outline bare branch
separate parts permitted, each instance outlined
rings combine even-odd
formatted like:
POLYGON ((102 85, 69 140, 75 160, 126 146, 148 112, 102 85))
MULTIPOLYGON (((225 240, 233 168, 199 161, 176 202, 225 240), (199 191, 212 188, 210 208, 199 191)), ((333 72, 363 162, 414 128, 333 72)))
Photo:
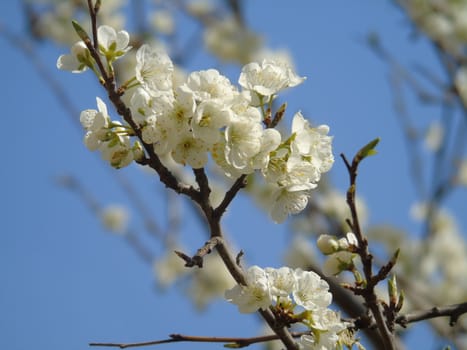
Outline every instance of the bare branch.
MULTIPOLYGON (((394 335, 389 328, 384 317, 383 310, 381 304, 378 300, 374 288, 381 278, 387 277, 383 275, 374 276, 372 270, 372 265, 373 257, 370 253, 368 247, 368 242, 362 231, 360 226, 356 203, 356 182, 358 171, 358 167, 361 161, 368 156, 374 154, 374 148, 379 141, 377 138, 366 145, 356 153, 351 163, 348 162, 344 155, 341 156, 346 166, 349 173, 350 183, 346 196, 348 205, 351 212, 351 217, 350 224, 355 235, 358 241, 358 246, 356 251, 362 262, 364 275, 367 282, 364 287, 357 286, 351 289, 356 293, 362 295, 365 300, 366 305, 370 310, 375 320, 382 342, 384 350, 396 350, 397 347, 394 335)), ((387 268, 384 272, 393 267, 390 263, 387 268)))
POLYGON ((93 6, 92 1, 93 0, 87 0, 88 8, 90 15, 92 25, 93 45, 94 48, 97 52, 98 48, 98 44, 97 27, 97 11, 96 6, 93 6))
MULTIPOLYGON (((253 344, 262 343, 279 339, 278 335, 274 334, 248 338, 244 337, 221 337, 199 336, 193 336, 178 334, 171 334, 169 339, 151 341, 135 343, 90 343, 89 346, 108 347, 117 347, 121 349, 136 347, 140 347, 170 343, 179 342, 193 342, 216 343, 224 343, 225 347, 239 348, 246 347, 253 344)), ((308 333, 309 332, 291 332, 292 337, 297 338, 308 333)))
POLYGON ((435 318, 440 317, 450 317, 449 325, 454 326, 460 316, 467 313, 467 302, 447 306, 439 307, 434 307, 428 310, 416 312, 405 315, 401 315, 396 318, 396 323, 400 325, 405 328, 407 324, 435 318))
POLYGON ((203 258, 208 254, 219 244, 223 242, 223 238, 216 236, 209 239, 196 253, 192 258, 183 253, 179 251, 175 251, 176 254, 185 261, 185 267, 191 267, 198 266, 199 268, 203 268, 203 258))
POLYGON ((246 179, 247 175, 244 174, 239 177, 234 183, 231 188, 227 191, 224 197, 224 198, 220 204, 214 211, 214 215, 217 217, 221 217, 233 199, 240 189, 246 186, 246 179))

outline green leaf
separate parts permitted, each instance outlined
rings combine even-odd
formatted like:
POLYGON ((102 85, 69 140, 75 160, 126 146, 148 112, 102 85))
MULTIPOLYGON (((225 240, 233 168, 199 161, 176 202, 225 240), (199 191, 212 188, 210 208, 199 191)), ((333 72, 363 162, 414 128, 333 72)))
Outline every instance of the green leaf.
POLYGON ((78 36, 84 41, 90 41, 90 39, 87 33, 86 32, 80 25, 77 21, 73 20, 72 19, 72 24, 78 36))
POLYGON ((357 162, 359 162, 365 158, 369 156, 371 156, 377 154, 377 152, 375 149, 380 140, 380 138, 376 138, 367 144, 362 148, 359 150, 354 159, 357 162))

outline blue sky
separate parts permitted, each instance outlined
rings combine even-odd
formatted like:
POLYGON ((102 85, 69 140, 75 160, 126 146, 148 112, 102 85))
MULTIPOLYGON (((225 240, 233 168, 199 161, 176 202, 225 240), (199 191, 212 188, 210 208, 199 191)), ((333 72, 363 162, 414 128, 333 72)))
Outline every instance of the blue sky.
MULTIPOLYGON (((71 120, 27 57, 0 36, 3 84, 1 98, 3 124, 1 143, 3 151, 0 250, 0 325, 3 347, 10 350, 37 349, 86 349, 91 341, 133 342, 164 338, 173 332, 196 335, 245 336, 257 334, 258 326, 255 316, 238 315, 234 307, 222 301, 216 302, 202 314, 197 314, 182 292, 172 289, 168 295, 156 292, 151 268, 123 240, 105 231, 94 216, 78 197, 58 186, 55 179, 62 175, 73 175, 103 204, 128 202, 111 169, 101 162, 98 156, 87 151, 82 142, 82 132, 71 120)), ((336 162, 330 177, 343 190, 347 182, 345 168, 336 155, 342 152, 350 156, 361 146, 376 137, 381 137, 378 156, 365 163, 361 171, 361 193, 369 205, 372 223, 391 223, 412 230, 417 228, 407 214, 415 196, 407 171, 407 159, 401 133, 394 115, 388 81, 388 69, 363 43, 370 31, 378 32, 385 45, 404 63, 423 62, 435 71, 439 69, 429 45, 422 39, 414 42, 409 39, 410 27, 401 12, 388 1, 360 1, 351 3, 340 1, 278 2, 273 5, 267 0, 256 0, 246 3, 246 21, 252 28, 265 35, 267 45, 273 48, 287 48, 295 59, 298 73, 308 77, 305 83, 284 95, 290 114, 298 110, 318 123, 329 124, 334 138, 336 162)), ((257 209, 243 196, 229 211, 225 223, 237 245, 246 251, 249 261, 264 266, 279 266, 288 226, 269 223, 265 214, 257 209)), ((42 61, 79 110, 95 107, 95 96, 104 96, 90 74, 78 76, 55 70, 56 57, 69 50, 44 43, 37 48, 42 61)), ((157 218, 164 217, 164 193, 157 179, 151 181, 136 168, 120 171, 135 183, 138 192, 149 202, 157 218)), ((5 1, 0 4, 0 24, 15 33, 24 33, 24 22, 18 1, 5 1)), ((181 231, 193 250, 204 242, 205 233, 185 206, 181 231)), ((211 62, 201 55, 193 59, 190 69, 208 69, 211 62)), ((420 116, 422 125, 436 116, 435 111, 413 107, 420 116)), ((411 337, 414 345, 431 344, 432 339, 423 332, 411 337)), ((203 349, 220 348, 216 345, 177 344, 177 348, 203 349)), ((227 67, 234 82, 238 75, 238 68, 227 67)), ((148 240, 147 245, 157 251, 156 245, 148 240)), ((453 196, 453 204, 459 203, 461 197, 453 196)), ((132 222, 136 228, 142 228, 142 223, 132 222)))

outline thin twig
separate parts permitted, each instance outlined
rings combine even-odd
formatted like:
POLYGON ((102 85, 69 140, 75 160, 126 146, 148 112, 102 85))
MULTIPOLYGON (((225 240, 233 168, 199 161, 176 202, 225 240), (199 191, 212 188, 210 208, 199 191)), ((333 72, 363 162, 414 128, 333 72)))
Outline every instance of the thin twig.
POLYGON ((247 175, 241 175, 234 183, 231 187, 226 193, 222 201, 219 205, 214 211, 214 215, 220 217, 225 211, 229 205, 240 189, 244 188, 246 185, 246 179, 247 175))
POLYGON ((447 306, 439 307, 434 307, 428 310, 415 312, 397 317, 395 322, 405 328, 407 324, 421 321, 439 317, 450 317, 449 325, 454 326, 460 316, 467 313, 467 302, 447 306))
MULTIPOLYGON (((141 142, 149 158, 145 160, 147 165, 154 169, 159 175, 160 181, 164 183, 165 186, 189 197, 199 203, 199 192, 191 186, 184 185, 176 178, 168 168, 163 165, 159 157, 154 151, 152 146, 143 141, 141 131, 137 125, 133 120, 130 110, 122 100, 117 88, 116 90, 114 77, 108 74, 105 68, 100 55, 89 39, 83 40, 90 53, 97 65, 102 76, 103 84, 108 94, 110 100, 116 109, 118 114, 130 125, 141 142)), ((93 22, 93 28, 95 28, 97 19, 92 9, 90 8, 91 21, 93 22)))
POLYGON ((394 335, 389 328, 384 317, 382 307, 375 293, 375 287, 381 277, 386 277, 380 275, 378 279, 373 275, 372 268, 372 262, 373 258, 368 249, 368 242, 361 229, 356 204, 356 182, 358 171, 358 167, 361 161, 370 154, 370 152, 376 145, 379 140, 374 140, 357 152, 351 163, 346 158, 343 154, 341 156, 346 166, 349 173, 350 183, 346 196, 348 205, 351 212, 351 218, 349 221, 350 226, 358 241, 358 246, 356 251, 360 258, 363 266, 363 270, 366 281, 364 287, 357 286, 351 289, 356 293, 360 294, 365 300, 366 305, 370 310, 374 318, 381 337, 383 348, 386 350, 396 350, 397 347, 394 335))
POLYGON ((87 0, 89 12, 90 14, 92 26, 93 44, 95 50, 97 51, 98 49, 98 45, 97 26, 97 14, 95 6, 93 6, 92 1, 93 0, 87 0))
MULTIPOLYGON (((135 343, 90 343, 89 346, 110 347, 117 347, 121 349, 133 347, 141 347, 155 345, 178 342, 193 342, 216 343, 223 343, 228 346, 237 348, 246 347, 253 344, 262 343, 279 339, 278 335, 275 334, 253 337, 248 338, 244 337, 221 337, 199 336, 194 336, 178 334, 171 334, 169 339, 151 341, 135 343)), ((291 332, 292 337, 297 338, 308 333, 309 332, 291 332)))
POLYGON ((214 248, 219 244, 223 242, 223 238, 215 236, 217 237, 212 237, 202 246, 204 247, 199 248, 194 256, 190 257, 183 253, 179 251, 175 251, 176 254, 185 261, 185 267, 191 267, 198 266, 199 268, 203 268, 203 262, 204 256, 211 253, 214 248))

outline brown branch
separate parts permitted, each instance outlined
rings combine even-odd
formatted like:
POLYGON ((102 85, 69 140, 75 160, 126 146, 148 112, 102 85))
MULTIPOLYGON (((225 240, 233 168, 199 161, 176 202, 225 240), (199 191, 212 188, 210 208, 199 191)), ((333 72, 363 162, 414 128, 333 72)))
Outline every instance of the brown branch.
MULTIPOLYGON (((151 341, 135 343, 90 343, 89 346, 112 347, 117 347, 121 349, 133 347, 140 347, 170 343, 179 342, 193 342, 216 343, 224 343, 226 347, 233 347, 237 348, 246 347, 253 344, 266 342, 275 340, 279 340, 279 337, 275 334, 247 338, 245 337, 220 337, 198 336, 193 336, 178 334, 171 334, 169 339, 151 341)), ((291 332, 292 337, 297 338, 308 333, 309 332, 291 332)))
MULTIPOLYGON (((200 203, 199 192, 191 186, 183 184, 163 165, 158 156, 154 151, 153 147, 143 141, 141 131, 137 124, 134 122, 130 110, 122 100, 121 96, 116 88, 115 80, 113 75, 109 75, 105 68, 100 55, 89 38, 85 38, 83 41, 90 52, 91 56, 95 61, 102 76, 102 83, 108 94, 110 100, 116 109, 118 114, 130 125, 141 142, 146 152, 150 156, 143 163, 148 165, 156 171, 159 175, 160 181, 164 183, 165 186, 174 190, 178 193, 184 194, 194 200, 195 202, 200 203)), ((90 9, 91 20, 93 23, 92 27, 94 32, 96 26, 97 19, 92 9, 90 9)), ((97 33, 93 33, 93 37, 97 40, 97 33)))
POLYGON ((350 163, 342 153, 341 156, 347 168, 349 174, 350 182, 346 197, 349 208, 351 212, 351 218, 348 222, 358 241, 358 245, 356 252, 360 257, 366 282, 363 287, 357 286, 352 289, 355 293, 361 295, 365 300, 366 305, 371 312, 375 320, 381 339, 384 350, 396 350, 397 347, 394 335, 389 328, 384 317, 382 306, 378 300, 375 291, 375 287, 381 278, 385 278, 387 276, 378 275, 377 278, 373 275, 372 268, 372 263, 373 257, 369 251, 367 238, 363 234, 359 221, 356 203, 356 182, 358 171, 358 167, 361 161, 367 156, 372 154, 371 152, 377 144, 378 140, 374 140, 359 150, 350 163))
POLYGON ((219 244, 223 242, 223 238, 217 236, 209 239, 203 246, 204 247, 199 248, 194 256, 190 257, 183 253, 179 251, 175 251, 176 254, 185 261, 185 267, 191 267, 198 266, 199 268, 203 268, 203 259, 206 255, 211 253, 214 248, 219 244))
POLYGON ((98 48, 98 44, 97 27, 97 11, 98 9, 92 4, 92 0, 87 0, 88 6, 88 8, 90 15, 92 25, 93 45, 94 48, 97 52, 98 48))
MULTIPOLYGON (((210 233, 210 238, 222 238, 222 232, 220 226, 220 220, 222 215, 240 189, 245 186, 245 181, 246 175, 240 176, 226 194, 223 200, 217 209, 213 210, 209 202, 209 193, 206 193, 209 189, 206 176, 203 169, 194 169, 197 182, 200 187, 199 191, 192 187, 182 184, 178 180, 161 162, 158 156, 154 151, 153 147, 142 140, 141 130, 133 120, 130 109, 126 106, 116 88, 114 77, 107 74, 100 56, 98 52, 92 44, 90 38, 84 38, 83 40, 91 55, 96 62, 102 75, 102 82, 108 94, 110 100, 114 105, 118 112, 134 131, 136 135, 140 140, 150 159, 145 159, 144 163, 152 167, 159 175, 160 181, 170 188, 189 197, 195 202, 199 204, 208 222, 210 233)), ((270 310, 260 310, 260 313, 272 329, 278 336, 284 344, 288 350, 294 350, 299 349, 285 326, 278 324, 275 317, 270 310)), ((243 272, 236 263, 235 259, 222 240, 218 240, 216 247, 224 263, 234 279, 240 284, 245 285, 246 279, 243 272)), ((91 19, 93 22, 93 28, 95 28, 96 17, 90 9, 91 19)), ((178 254, 188 263, 189 261, 188 256, 182 253, 178 254)))
POLYGON ((223 200, 222 201, 219 205, 214 211, 213 215, 220 218, 223 214, 227 208, 228 206, 239 191, 246 186, 246 179, 247 175, 243 174, 238 178, 237 179, 231 187, 226 193, 223 200))
POLYGON ((467 313, 467 302, 447 306, 439 307, 434 307, 428 310, 415 312, 397 317, 395 322, 405 328, 407 324, 435 318, 440 317, 450 317, 449 325, 454 326, 460 316, 467 313))
POLYGON ((208 215, 211 215, 212 209, 209 198, 211 191, 206 173, 203 167, 199 169, 193 169, 195 176, 196 182, 198 183, 199 189, 200 198, 198 202, 202 207, 204 212, 208 215))

